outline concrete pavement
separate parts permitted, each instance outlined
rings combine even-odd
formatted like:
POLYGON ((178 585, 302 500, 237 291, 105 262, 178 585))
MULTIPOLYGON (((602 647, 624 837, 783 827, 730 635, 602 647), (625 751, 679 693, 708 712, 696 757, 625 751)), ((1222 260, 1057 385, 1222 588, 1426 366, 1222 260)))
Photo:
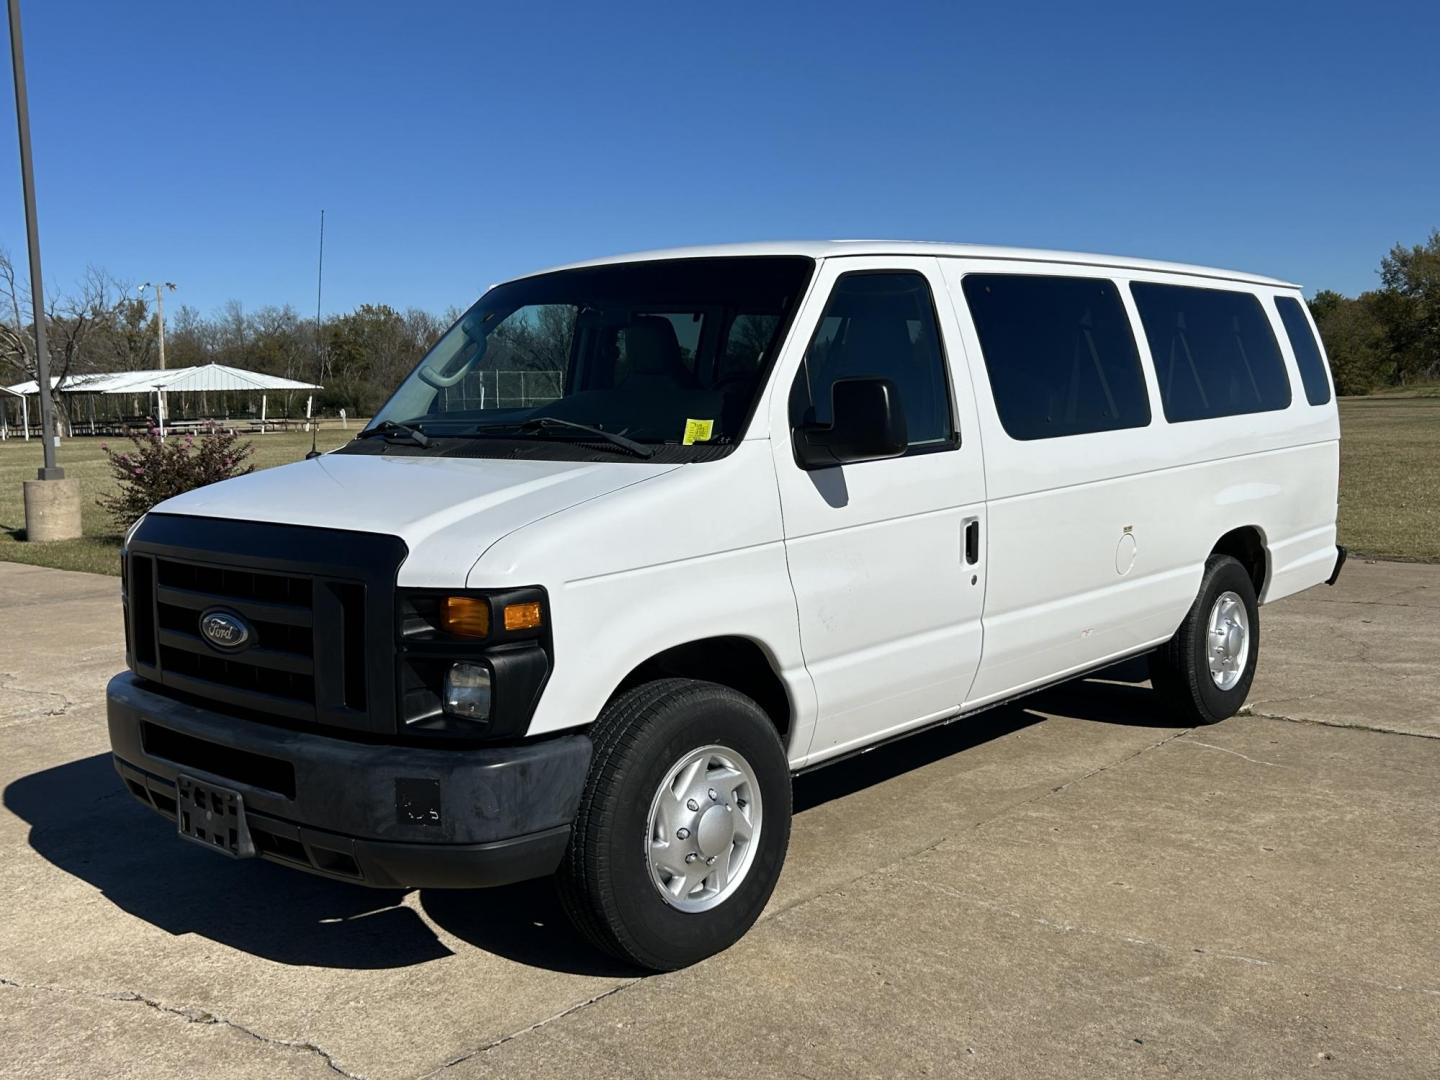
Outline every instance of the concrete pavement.
POLYGON ((1440 567, 1351 562, 1340 582, 1263 609, 1262 667, 1247 715, 1195 732, 1160 721, 1133 664, 799 779, 791 856, 763 922, 732 951, 679 974, 643 979, 588 951, 571 933, 544 882, 481 893, 383 893, 332 883, 259 862, 230 862, 175 840, 172 827, 122 794, 106 755, 102 685, 122 663, 116 580, 0 563, 0 1048, 0 1076, 422 1076, 667 1075, 688 1068, 734 1076, 1158 1076, 1186 1070, 1208 1076, 1440 1076, 1440 799, 1440 567))

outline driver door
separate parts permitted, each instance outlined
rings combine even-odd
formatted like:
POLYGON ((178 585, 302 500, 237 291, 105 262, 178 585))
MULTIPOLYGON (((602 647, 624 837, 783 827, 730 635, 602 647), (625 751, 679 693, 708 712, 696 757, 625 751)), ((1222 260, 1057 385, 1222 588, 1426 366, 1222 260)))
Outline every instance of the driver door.
POLYGON ((771 441, 781 500, 788 565, 796 597, 803 653, 817 694, 817 720, 807 762, 823 760, 956 711, 966 698, 980 660, 985 576, 984 480, 973 398, 952 306, 935 258, 827 258, 797 325, 803 350, 788 348, 772 400, 771 441), (810 470, 799 467, 793 448, 793 429, 800 424, 828 422, 831 386, 838 378, 885 377, 895 382, 909 434, 909 449, 900 457, 810 470))

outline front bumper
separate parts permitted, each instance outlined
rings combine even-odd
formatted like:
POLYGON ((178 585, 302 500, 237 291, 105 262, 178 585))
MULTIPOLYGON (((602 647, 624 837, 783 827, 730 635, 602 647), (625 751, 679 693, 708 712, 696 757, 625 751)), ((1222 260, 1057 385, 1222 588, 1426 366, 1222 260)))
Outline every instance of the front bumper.
POLYGON ((176 777, 182 774, 240 792, 259 856, 330 877, 381 887, 478 887, 504 884, 552 873, 563 855, 589 765, 591 741, 578 734, 509 746, 466 750, 383 745, 283 728, 212 711, 169 696, 128 672, 116 676, 107 686, 108 724, 116 768, 132 795, 171 819, 175 817, 176 777))

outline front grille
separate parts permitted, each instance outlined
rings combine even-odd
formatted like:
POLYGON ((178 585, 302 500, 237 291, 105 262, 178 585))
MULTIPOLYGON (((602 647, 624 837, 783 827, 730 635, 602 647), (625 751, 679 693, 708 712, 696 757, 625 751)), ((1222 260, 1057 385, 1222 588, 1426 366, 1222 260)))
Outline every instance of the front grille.
POLYGON ((155 621, 160 667, 179 689, 204 695, 210 686, 222 686, 252 698, 254 704, 296 719, 312 718, 315 701, 313 621, 313 579, 306 577, 268 573, 158 558, 155 562, 155 621), (198 630, 202 614, 212 608, 221 608, 244 615, 255 631, 255 643, 234 655, 220 654, 201 637, 198 630))
POLYGON ((135 673, 194 699, 210 701, 261 720, 393 732, 394 578, 406 550, 398 538, 291 526, 150 514, 135 534, 126 552, 125 578, 129 663, 135 673), (254 638, 235 650, 222 649, 201 635, 201 621, 213 608, 242 617, 254 638))

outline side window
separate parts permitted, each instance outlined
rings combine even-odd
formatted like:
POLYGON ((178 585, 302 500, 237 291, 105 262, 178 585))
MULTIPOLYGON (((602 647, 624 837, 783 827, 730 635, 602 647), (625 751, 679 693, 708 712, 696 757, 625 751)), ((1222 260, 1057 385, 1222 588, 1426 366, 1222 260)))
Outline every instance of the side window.
POLYGON ((1167 420, 1177 422, 1284 409, 1291 403, 1291 388, 1276 338, 1257 296, 1247 292, 1132 281, 1131 288, 1147 338, 1167 420))
POLYGON ((1293 297, 1277 297, 1275 301, 1298 365, 1308 403, 1312 405, 1324 405, 1332 399, 1324 361, 1310 325, 1304 313, 1300 301, 1293 297))
POLYGON ((949 388, 930 288, 924 276, 916 272, 858 272, 842 275, 835 285, 791 391, 790 418, 792 426, 831 421, 831 388, 837 380, 865 376, 889 378, 895 383, 912 447, 955 442, 949 388))
POLYGON ((971 274, 963 279, 963 291, 977 330, 997 412, 1007 434, 1016 440, 1030 440, 1147 426, 1152 419, 1136 342, 1114 281, 1056 276, 971 274))

